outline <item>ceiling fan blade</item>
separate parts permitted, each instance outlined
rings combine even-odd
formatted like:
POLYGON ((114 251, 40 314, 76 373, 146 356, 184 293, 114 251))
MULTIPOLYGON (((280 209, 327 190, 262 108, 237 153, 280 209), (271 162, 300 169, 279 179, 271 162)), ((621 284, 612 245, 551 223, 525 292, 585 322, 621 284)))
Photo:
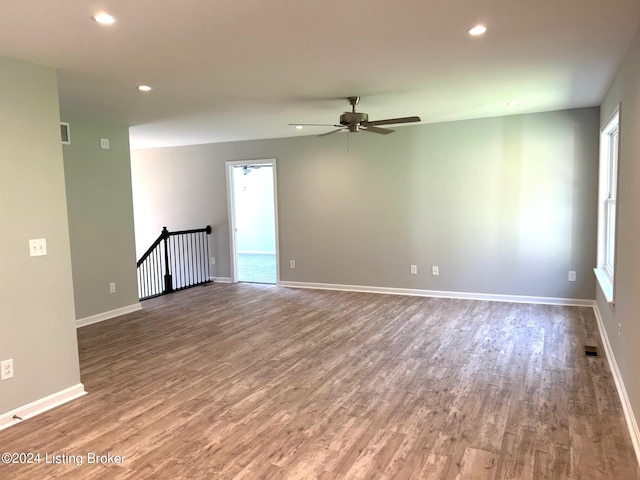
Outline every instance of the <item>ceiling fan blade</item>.
POLYGON ((369 126, 385 125, 394 124, 406 123, 419 122, 421 121, 420 117, 416 116, 408 117, 378 120, 372 121, 362 122, 362 126, 368 127, 369 126))
POLYGON ((394 132, 394 130, 372 126, 369 126, 365 127, 361 127, 361 131, 366 131, 374 133, 383 134, 389 134, 394 132))
POLYGON ((333 130, 322 134, 316 135, 318 137, 326 136, 328 135, 342 131, 345 128, 338 128, 340 129, 333 130))
POLYGON ((304 123, 290 123, 289 126, 332 126, 339 127, 342 125, 328 124, 324 124, 304 123))

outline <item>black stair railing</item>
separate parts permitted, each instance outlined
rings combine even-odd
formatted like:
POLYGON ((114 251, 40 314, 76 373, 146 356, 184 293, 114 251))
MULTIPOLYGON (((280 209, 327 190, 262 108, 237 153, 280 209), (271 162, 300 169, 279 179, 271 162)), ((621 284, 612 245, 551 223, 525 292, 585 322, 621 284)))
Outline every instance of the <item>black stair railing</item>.
POLYGON ((170 293, 210 282, 209 241, 207 236, 211 234, 212 228, 208 226, 204 228, 171 232, 164 226, 160 235, 137 262, 137 270, 139 297, 142 300, 170 293))

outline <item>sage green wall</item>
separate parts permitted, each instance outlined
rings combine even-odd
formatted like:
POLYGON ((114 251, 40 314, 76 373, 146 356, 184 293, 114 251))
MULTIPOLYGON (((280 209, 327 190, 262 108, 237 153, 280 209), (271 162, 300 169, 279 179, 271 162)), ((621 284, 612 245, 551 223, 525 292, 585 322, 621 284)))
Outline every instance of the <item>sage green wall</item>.
POLYGON ((128 128, 63 117, 63 121, 70 123, 71 144, 63 146, 64 163, 76 313, 77 318, 81 319, 138 303, 131 180, 129 141, 128 128), (100 138, 109 139, 110 149, 100 149, 100 138), (109 288, 111 282, 116 282, 116 292, 111 294, 109 288))
POLYGON ((281 280, 306 282, 496 294, 594 299, 596 289, 592 272, 595 259, 599 108, 590 108, 565 111, 402 127, 390 136, 363 133, 264 140, 132 151, 132 169, 138 255, 151 243, 163 225, 193 226, 209 223, 216 229, 213 251, 217 259, 215 276, 230 276, 227 204, 224 161, 277 158, 277 176, 281 280), (577 270, 578 282, 567 282, 568 270, 577 270), (440 266, 439 277, 430 276, 430 265, 440 266), (409 265, 418 264, 418 276, 409 275, 409 265), (296 270, 289 269, 289 259, 296 259, 296 270))
POLYGON ((80 383, 69 239, 66 205, 62 149, 60 139, 57 82, 55 70, 0 57, 0 210, 3 226, 0 244, 2 267, 0 274, 0 360, 12 358, 14 362, 14 378, 0 382, 0 415, 80 383), (46 238, 48 255, 40 257, 29 257, 28 239, 46 238))
POLYGON ((616 107, 620 103, 619 146, 619 171, 617 209, 616 270, 615 289, 615 306, 608 304, 598 286, 597 292, 597 302, 612 350, 626 389, 636 420, 640 419, 640 378, 636 370, 640 364, 640 305, 638 297, 640 290, 640 223, 639 219, 640 199, 640 31, 627 54, 601 106, 601 127, 606 124, 616 107))

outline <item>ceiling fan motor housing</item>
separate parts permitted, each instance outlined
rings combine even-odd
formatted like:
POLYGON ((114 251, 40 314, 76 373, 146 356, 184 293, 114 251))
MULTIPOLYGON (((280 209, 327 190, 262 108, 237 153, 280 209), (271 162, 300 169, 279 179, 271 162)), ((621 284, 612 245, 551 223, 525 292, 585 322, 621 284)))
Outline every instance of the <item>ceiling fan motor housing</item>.
POLYGON ((368 122, 368 113, 350 112, 344 112, 340 117, 340 124, 349 127, 349 132, 357 132, 359 127, 362 122, 368 122))

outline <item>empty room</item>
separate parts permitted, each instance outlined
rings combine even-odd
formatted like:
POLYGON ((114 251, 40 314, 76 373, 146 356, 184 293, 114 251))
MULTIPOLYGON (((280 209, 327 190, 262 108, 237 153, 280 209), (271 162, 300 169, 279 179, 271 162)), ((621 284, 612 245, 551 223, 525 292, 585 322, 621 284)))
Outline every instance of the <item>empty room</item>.
POLYGON ((640 376, 640 282, 640 4, 636 0, 494 1, 318 2, 84 1, 46 2, 29 0, 0 4, 0 209, 6 225, 1 236, 0 367, 0 479, 135 479, 640 479, 640 376))

